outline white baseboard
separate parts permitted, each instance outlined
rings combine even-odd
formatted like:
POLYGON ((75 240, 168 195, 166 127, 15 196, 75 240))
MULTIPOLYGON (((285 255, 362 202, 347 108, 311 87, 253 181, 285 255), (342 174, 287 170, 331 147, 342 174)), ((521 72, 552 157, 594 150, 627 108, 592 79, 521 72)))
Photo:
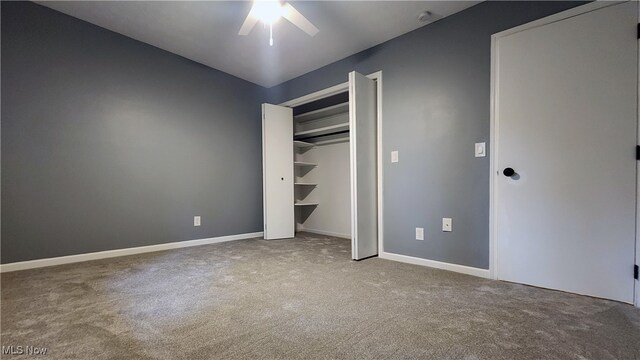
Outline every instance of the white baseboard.
POLYGON ((490 278, 490 274, 489 270, 466 266, 442 262, 409 256, 386 252, 381 252, 379 255, 380 258, 390 260, 406 263, 430 267, 440 269, 461 273, 484 278, 490 278))
POLYGON ((300 227, 298 227, 297 231, 300 231, 312 233, 323 235, 331 236, 341 238, 348 239, 352 238, 350 234, 342 234, 328 231, 312 229, 300 227))
POLYGON ((0 273, 30 269, 94 260, 123 256, 152 252, 181 248, 212 244, 230 241, 262 237, 264 232, 249 233, 209 238, 184 241, 153 245, 129 248, 112 250, 89 253, 58 257, 3 264, 0 265, 0 273))

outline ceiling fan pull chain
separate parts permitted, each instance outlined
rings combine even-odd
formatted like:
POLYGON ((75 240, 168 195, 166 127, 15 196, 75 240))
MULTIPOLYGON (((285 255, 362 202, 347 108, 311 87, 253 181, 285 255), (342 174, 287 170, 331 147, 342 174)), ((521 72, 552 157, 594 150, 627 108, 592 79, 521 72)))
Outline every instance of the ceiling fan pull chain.
POLYGON ((274 25, 270 24, 270 46, 273 46, 273 26, 274 25))

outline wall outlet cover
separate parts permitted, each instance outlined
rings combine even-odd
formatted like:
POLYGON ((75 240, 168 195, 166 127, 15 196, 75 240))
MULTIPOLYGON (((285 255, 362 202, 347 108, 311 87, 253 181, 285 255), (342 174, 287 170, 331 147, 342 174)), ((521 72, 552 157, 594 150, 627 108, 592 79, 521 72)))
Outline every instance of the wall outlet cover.
POLYGON ((422 228, 416 228, 416 240, 424 240, 424 229, 422 228))
POLYGON ((475 157, 485 157, 486 155, 486 144, 483 142, 479 143, 475 143, 475 157))
POLYGON ((193 223, 194 226, 200 226, 201 224, 201 217, 199 216, 194 216, 193 223))
POLYGON ((399 162, 399 155, 397 150, 391 152, 391 161, 392 163, 396 163, 399 162))
POLYGON ((443 218, 442 221, 442 231, 445 232, 451 232, 452 230, 452 219, 450 218, 443 218))

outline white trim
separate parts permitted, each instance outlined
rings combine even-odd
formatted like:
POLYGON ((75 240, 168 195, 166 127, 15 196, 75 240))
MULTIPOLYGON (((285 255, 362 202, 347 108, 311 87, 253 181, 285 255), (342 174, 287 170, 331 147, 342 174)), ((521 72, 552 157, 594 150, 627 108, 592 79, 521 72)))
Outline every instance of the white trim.
MULTIPOLYGON (((279 106, 294 107, 312 102, 321 99, 344 92, 347 92, 349 89, 349 81, 342 83, 311 93, 291 100, 278 104, 279 106)), ((373 80, 377 80, 382 78, 382 71, 378 71, 365 76, 368 78, 373 80)), ((378 89, 380 86, 378 84, 378 89)))
MULTIPOLYGON (((626 1, 595 1, 518 26, 492 35, 491 40, 490 98, 490 173, 490 222, 489 226, 490 248, 490 278, 498 280, 498 248, 497 243, 498 239, 497 232, 497 204, 499 197, 496 185, 496 178, 499 155, 497 151, 499 138, 498 129, 499 120, 497 116, 496 111, 499 100, 497 93, 497 78, 498 74, 497 69, 499 65, 497 61, 497 40, 504 37, 526 30, 542 26, 563 20, 606 7, 619 4, 626 1)), ((640 211, 640 197, 640 184, 636 184, 638 191, 636 195, 637 200, 636 241, 636 262, 640 262, 640 233, 638 226, 640 211)), ((640 282, 635 281, 635 306, 640 308, 640 282)), ((640 109, 640 96, 637 104, 640 109)), ((640 138, 640 127, 638 135, 640 138)), ((640 74, 638 79, 640 84, 640 74)))
POLYGON ((478 268, 431 260, 386 252, 381 252, 379 256, 380 258, 394 261, 440 269, 474 276, 484 278, 490 278, 490 270, 478 268))
POLYGON ((587 4, 569 9, 528 23, 518 26, 493 34, 491 38, 501 38, 523 31, 546 25, 580 15, 606 7, 616 5, 627 1, 594 1, 587 4))
POLYGON ((347 82, 335 85, 331 87, 312 93, 290 100, 279 104, 280 106, 293 107, 308 103, 324 98, 344 92, 348 91, 348 86, 349 82, 347 82))
POLYGON ((0 273, 60 265, 102 259, 167 250, 219 243, 237 240, 256 238, 261 238, 264 232, 255 232, 249 233, 184 241, 153 245, 129 248, 104 251, 89 253, 66 256, 26 261, 4 264, 0 265, 0 273))
POLYGON ((358 260, 360 258, 356 244, 356 239, 358 239, 358 229, 357 222, 358 216, 357 197, 358 193, 357 186, 357 174, 355 160, 357 156, 357 141, 355 141, 357 133, 357 128, 355 118, 355 100, 356 96, 355 91, 355 71, 351 71, 348 76, 349 78, 348 85, 349 107, 349 121, 350 153, 350 197, 351 203, 350 207, 351 217, 351 234, 350 238, 351 240, 352 260, 358 260))
POLYGON ((490 205, 489 222, 489 241, 490 239, 489 258, 490 265, 489 267, 491 279, 498 280, 497 271, 497 221, 496 217, 497 205, 497 194, 495 190, 497 170, 496 166, 497 162, 497 156, 496 152, 497 146, 497 124, 496 113, 497 93, 496 88, 497 78, 496 37, 492 35, 491 40, 491 54, 490 77, 490 148, 489 155, 490 165, 489 178, 490 205))
POLYGON ((382 104, 383 80, 382 71, 379 71, 367 76, 376 81, 377 111, 377 182, 378 186, 377 191, 378 209, 378 254, 383 254, 383 239, 384 235, 383 230, 383 170, 382 130, 382 117, 383 119, 382 104))
POLYGON ((345 239, 349 239, 351 238, 350 234, 344 234, 327 231, 314 229, 306 228, 302 227, 298 227, 297 231, 302 232, 315 233, 313 234, 323 235, 341 238, 345 239))
MULTIPOLYGON (((640 266, 640 231, 639 227, 640 223, 640 169, 636 162, 636 231, 635 256, 635 264, 640 266)), ((637 90, 638 100, 637 117, 640 122, 640 47, 639 45, 638 54, 638 86, 637 90)), ((634 281, 635 306, 640 308, 640 279, 634 281)), ((637 144, 640 137, 640 123, 638 125, 637 144)), ((638 8, 638 23, 640 23, 640 5, 638 8)))
POLYGON ((265 106, 264 102, 261 106, 261 116, 262 136, 261 140, 262 152, 262 171, 263 179, 262 183, 263 187, 263 236, 268 237, 267 228, 267 209, 266 211, 267 203, 266 180, 266 157, 265 134, 265 106))

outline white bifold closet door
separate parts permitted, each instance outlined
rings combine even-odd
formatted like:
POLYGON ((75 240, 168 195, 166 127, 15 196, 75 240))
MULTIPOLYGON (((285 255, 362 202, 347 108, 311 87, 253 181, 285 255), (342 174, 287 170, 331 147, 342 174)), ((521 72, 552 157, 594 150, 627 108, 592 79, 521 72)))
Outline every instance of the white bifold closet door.
POLYGON ((496 175, 497 237, 497 274, 499 279, 627 302, 633 302, 634 283, 633 274, 636 220, 636 167, 635 152, 637 133, 637 41, 636 36, 637 2, 607 5, 602 8, 498 38, 496 45, 496 148, 495 161, 499 171, 496 175))
POLYGON ((377 119, 376 86, 375 82, 363 75, 352 71, 349 75, 349 114, 350 136, 351 198, 351 219, 352 259, 357 260, 367 258, 378 254, 377 187, 377 119))
POLYGON ((263 201, 264 223, 264 239, 270 239, 293 238, 295 231, 294 199, 294 165, 293 142, 293 114, 290 108, 263 103, 262 108, 263 150, 263 201))

